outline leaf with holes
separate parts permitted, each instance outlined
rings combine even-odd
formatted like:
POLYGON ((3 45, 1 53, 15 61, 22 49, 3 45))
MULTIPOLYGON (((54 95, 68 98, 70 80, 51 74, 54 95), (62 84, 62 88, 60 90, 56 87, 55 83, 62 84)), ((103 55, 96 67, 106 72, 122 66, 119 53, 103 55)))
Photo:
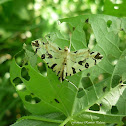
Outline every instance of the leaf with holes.
MULTIPOLYGON (((13 124, 16 126, 19 124, 18 123, 23 124, 25 118, 25 124, 35 123, 34 120, 36 120, 36 123, 41 123, 44 125, 56 125, 65 126, 88 125, 89 123, 95 125, 104 125, 107 123, 122 125, 125 125, 126 114, 125 107, 126 92, 125 88, 126 76, 126 50, 120 50, 120 43, 118 34, 120 31, 120 29, 126 29, 126 21, 124 18, 120 18, 104 15, 84 15, 75 17, 60 20, 61 22, 65 22, 69 24, 72 33, 71 40, 71 51, 79 50, 87 47, 91 49, 91 51, 98 52, 104 56, 101 62, 93 67, 87 69, 83 71, 77 73, 72 76, 65 77, 69 80, 75 84, 80 90, 76 90, 76 88, 67 81, 60 82, 54 72, 46 66, 43 61, 40 66, 45 66, 44 72, 41 73, 32 65, 29 63, 36 62, 35 59, 31 59, 27 65, 21 67, 16 64, 15 59, 13 59, 10 70, 11 76, 11 80, 12 84, 16 87, 17 91, 23 102, 26 108, 32 115, 23 117, 18 121, 20 122, 13 124), (88 32, 83 31, 87 26, 90 30, 90 37, 86 39, 88 32)), ((59 32, 51 36, 50 41, 58 45, 62 49, 64 49, 64 46, 69 46, 69 42, 59 32)))

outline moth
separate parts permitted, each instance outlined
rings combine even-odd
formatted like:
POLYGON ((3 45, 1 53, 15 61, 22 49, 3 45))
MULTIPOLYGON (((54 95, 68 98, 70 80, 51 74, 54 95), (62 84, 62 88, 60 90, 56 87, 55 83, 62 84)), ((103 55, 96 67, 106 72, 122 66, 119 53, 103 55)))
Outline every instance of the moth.
POLYGON ((38 40, 32 41, 32 47, 35 52, 41 59, 45 61, 45 62, 48 66, 50 68, 54 71, 59 78, 60 82, 64 81, 64 80, 67 76, 71 76, 79 72, 87 69, 94 66, 100 62, 102 60, 103 56, 98 52, 90 52, 90 50, 88 49, 82 49, 75 51, 70 51, 70 48, 66 47, 63 49, 62 49, 56 44, 47 40, 45 43, 45 41, 41 39, 36 39, 38 40))

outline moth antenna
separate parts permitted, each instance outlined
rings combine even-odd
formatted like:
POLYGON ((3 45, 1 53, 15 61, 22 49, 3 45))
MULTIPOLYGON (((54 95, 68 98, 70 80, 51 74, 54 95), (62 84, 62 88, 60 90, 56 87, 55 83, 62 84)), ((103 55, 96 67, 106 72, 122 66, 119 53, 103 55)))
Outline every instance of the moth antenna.
POLYGON ((76 85, 72 83, 72 82, 67 79, 65 79, 65 80, 75 87, 78 91, 79 90, 76 86, 76 85))

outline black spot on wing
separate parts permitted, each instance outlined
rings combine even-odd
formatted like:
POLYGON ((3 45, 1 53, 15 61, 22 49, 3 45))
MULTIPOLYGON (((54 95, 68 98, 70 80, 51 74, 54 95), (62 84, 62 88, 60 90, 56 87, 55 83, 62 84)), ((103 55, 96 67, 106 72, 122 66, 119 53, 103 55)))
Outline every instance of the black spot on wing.
POLYGON ((122 80, 120 80, 119 83, 122 83, 122 80))
POLYGON ((91 54, 95 53, 93 52, 89 53, 91 54))
POLYGON ((101 54, 99 53, 97 53, 94 58, 97 59, 102 59, 104 57, 99 55, 101 54))
POLYGON ((85 63, 85 68, 88 68, 89 66, 89 64, 87 63, 85 63))
POLYGON ((36 48, 35 53, 36 54, 38 50, 39 49, 41 48, 36 48))
POLYGON ((62 81, 64 81, 64 78, 62 76, 62 81))
POLYGON ((39 46, 38 40, 34 40, 36 41, 32 42, 32 45, 36 47, 40 47, 39 46))
POLYGON ((64 73, 64 69, 61 74, 60 79, 61 77, 63 82, 64 80, 64 75, 63 77, 64 73))
POLYGON ((85 64, 86 60, 85 58, 83 61, 79 61, 78 63, 79 65, 83 65, 84 62, 85 64))
POLYGON ((50 49, 50 51, 55 53, 55 51, 50 49))
POLYGON ((72 67, 73 73, 74 75, 76 72, 76 71, 74 67, 72 67))
POLYGON ((76 53, 77 53, 77 51, 73 52, 76 53))
POLYGON ((58 64, 54 63, 56 64, 53 64, 50 68, 52 69, 58 64))
POLYGON ((102 103, 98 104, 101 106, 102 106, 102 103))
POLYGON ((60 103, 57 99, 53 99, 56 101, 54 102, 60 103))
POLYGON ((45 54, 42 54, 41 57, 41 59, 45 59, 45 54))
POLYGON ((48 54, 48 58, 52 58, 54 57, 50 54, 48 54))
POLYGON ((62 50, 60 49, 62 48, 58 47, 59 50, 62 50))
POLYGON ((81 69, 78 70, 81 71, 81 69))
POLYGON ((94 65, 98 64, 97 63, 96 58, 95 61, 94 65))
POLYGON ((58 71, 57 76, 59 75, 60 71, 58 71))
POLYGON ((78 64, 81 65, 82 65, 83 61, 79 61, 78 64))
POLYGON ((45 45, 44 41, 43 43, 42 41, 43 45, 45 45))
POLYGON ((66 75, 67 77, 67 73, 66 71, 66 75))

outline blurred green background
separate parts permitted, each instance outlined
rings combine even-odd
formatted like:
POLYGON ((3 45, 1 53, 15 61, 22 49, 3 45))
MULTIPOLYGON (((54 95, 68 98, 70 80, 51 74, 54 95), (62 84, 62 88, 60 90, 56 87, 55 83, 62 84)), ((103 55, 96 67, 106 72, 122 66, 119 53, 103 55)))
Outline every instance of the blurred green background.
MULTIPOLYGON (((30 45, 31 41, 41 37, 51 32, 53 32, 58 29, 58 19, 63 18, 77 16, 83 14, 107 14, 122 17, 126 15, 126 11, 124 11, 126 3, 126 1, 120 0, 85 0, 0 0, 0 126, 7 126, 14 123, 19 118, 22 116, 27 115, 28 113, 25 109, 16 91, 10 82, 9 65, 10 67, 11 60, 15 54, 21 50, 22 48, 23 43, 30 45)), ((66 25, 61 26, 63 27, 59 27, 66 32, 68 32, 67 27, 66 25)), ((122 34, 121 33, 123 39, 124 37, 123 32, 122 34)))

